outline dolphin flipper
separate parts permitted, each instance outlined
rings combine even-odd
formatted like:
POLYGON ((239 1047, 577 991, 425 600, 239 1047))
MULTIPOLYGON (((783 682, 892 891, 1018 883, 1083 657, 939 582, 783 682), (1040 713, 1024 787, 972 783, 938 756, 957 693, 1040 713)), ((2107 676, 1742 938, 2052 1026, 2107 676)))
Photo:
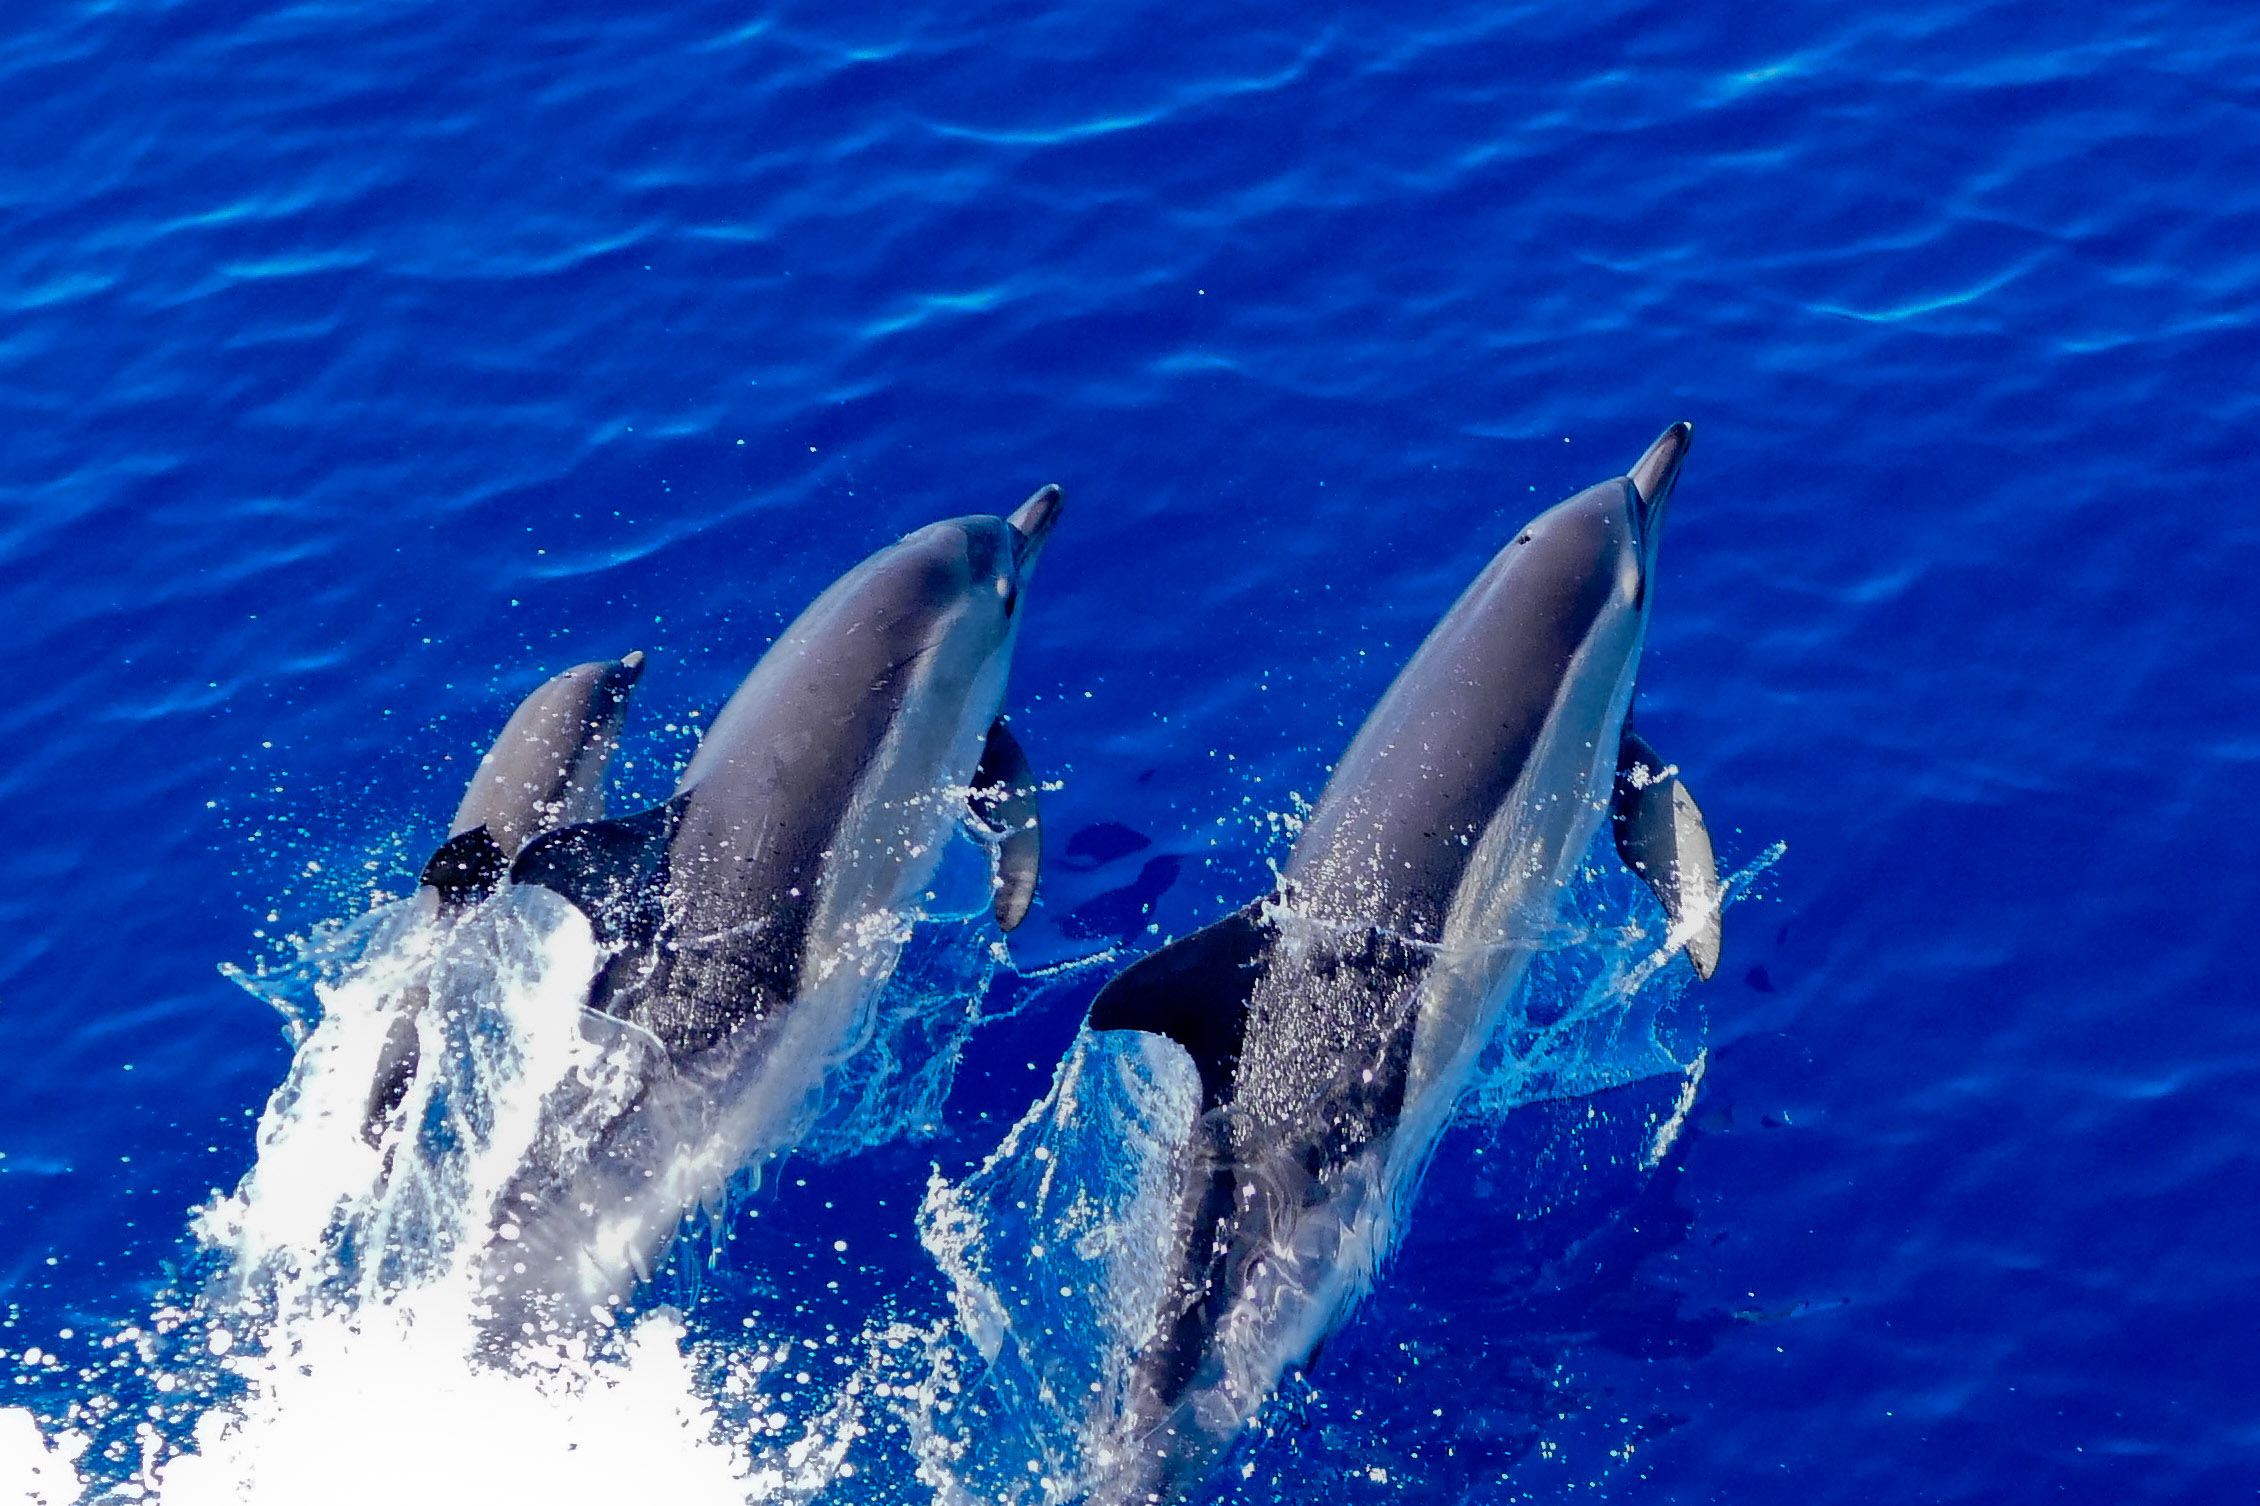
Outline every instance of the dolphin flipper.
POLYGON ((630 816, 563 827, 535 839, 523 849, 509 871, 513 885, 539 885, 555 891, 587 916, 598 940, 608 945, 650 938, 657 930, 667 851, 688 800, 688 794, 630 816))
POLYGON ((1699 978, 1710 979, 1718 964, 1722 939, 1721 894, 1713 848, 1701 812, 1680 778, 1628 724, 1623 731, 1612 805, 1612 822, 1616 846, 1627 866, 1650 886, 1663 906, 1675 932, 1686 928, 1690 917, 1696 917, 1684 945, 1699 978))
POLYGON ((975 817, 997 840, 993 911, 999 927, 1008 933, 1019 925, 1031 905, 1040 867, 1041 830, 1037 796, 1038 782, 1024 752, 1001 718, 992 724, 968 801, 975 817))
POLYGON ((423 984, 417 984, 402 1013, 391 1020, 373 1077, 371 1091, 364 1107, 362 1138, 372 1149, 379 1147, 387 1122, 400 1107, 412 1087, 420 1065, 420 1045, 413 1018, 429 999, 423 984))
POLYGON ((1249 1001, 1276 933, 1262 917, 1263 901, 1258 901, 1214 924, 1148 955, 1116 976, 1095 997, 1086 1021, 1092 1031, 1135 1030, 1165 1036, 1187 1050, 1201 1074, 1205 1110, 1226 1101, 1238 1066, 1249 1001))

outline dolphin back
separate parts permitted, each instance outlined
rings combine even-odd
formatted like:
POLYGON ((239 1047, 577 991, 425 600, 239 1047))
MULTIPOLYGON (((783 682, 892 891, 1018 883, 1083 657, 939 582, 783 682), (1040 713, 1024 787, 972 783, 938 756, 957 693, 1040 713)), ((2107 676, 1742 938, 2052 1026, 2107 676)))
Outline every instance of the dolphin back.
POLYGON ((1337 921, 1382 925, 1424 940, 1436 940, 1475 845, 1532 758, 1580 651, 1639 566, 1627 482, 1621 479, 1590 488, 1539 516, 1496 554, 1407 662, 1345 751, 1283 871, 1311 913, 1337 921))

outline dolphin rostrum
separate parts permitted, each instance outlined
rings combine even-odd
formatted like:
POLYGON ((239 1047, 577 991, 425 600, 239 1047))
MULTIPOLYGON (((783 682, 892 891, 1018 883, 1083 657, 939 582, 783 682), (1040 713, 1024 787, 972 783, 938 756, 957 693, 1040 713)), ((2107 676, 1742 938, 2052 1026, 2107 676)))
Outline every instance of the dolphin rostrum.
POLYGON ((792 1143, 804 1127, 825 1074, 856 1047, 955 823, 970 822, 995 851, 994 916, 1009 930, 1030 904, 1039 854, 1034 775, 1000 713, 1029 577, 1062 506, 1059 487, 1045 486, 1008 517, 972 516, 933 524, 874 554, 827 589, 773 644, 714 720, 669 801, 633 816, 567 826, 529 842, 509 871, 512 891, 552 890, 585 917, 603 954, 583 1016, 584 1033, 605 1045, 608 1066, 559 1096, 547 1112, 558 1126, 499 1200, 484 1278, 500 1332, 598 1319, 651 1269, 689 1211, 713 1204, 732 1175, 792 1143))
MULTIPOLYGON (((488 896, 527 841, 559 826, 602 816, 604 771, 616 748, 628 698, 642 671, 645 656, 638 650, 618 660, 581 663, 549 679, 521 702, 478 765, 456 811, 448 839, 432 854, 421 875, 418 900, 427 915, 445 919, 488 896)), ((420 983, 413 988, 388 1029, 363 1116, 362 1138, 374 1147, 413 1083, 421 1055, 415 1021, 427 994, 420 983)))
POLYGON ((1199 1486, 1290 1365, 1303 1362, 1367 1285, 1500 1010, 1557 917, 1559 894, 1608 816, 1622 857, 1658 894, 1697 972, 1707 979, 1719 958, 1719 889, 1709 838, 1687 789, 1630 727, 1663 514, 1692 432, 1682 423, 1665 432, 1627 475, 1587 489, 1538 516, 1501 549, 1403 668, 1346 751, 1284 866, 1275 893, 1127 968, 1093 1000, 1088 1029, 1148 1031, 1183 1046, 1200 1073, 1202 1108, 1180 1156, 1172 1263, 1150 1332, 1137 1338, 1119 1410, 1103 1420, 1090 1501, 1108 1506, 1181 1500, 1199 1486))

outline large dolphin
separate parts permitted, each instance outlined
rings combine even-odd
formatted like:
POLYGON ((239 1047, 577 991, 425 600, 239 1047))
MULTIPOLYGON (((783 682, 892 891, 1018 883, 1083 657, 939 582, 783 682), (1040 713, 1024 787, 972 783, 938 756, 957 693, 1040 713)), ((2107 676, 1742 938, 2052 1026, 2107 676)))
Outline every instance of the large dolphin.
MULTIPOLYGON (((617 660, 582 663, 551 677, 520 703, 477 766, 454 815, 448 839, 435 851, 422 872, 417 903, 428 919, 449 919, 490 893, 528 841, 560 826, 603 815, 603 773, 616 749, 628 698, 641 673, 645 656, 638 650, 617 660)), ((428 997, 421 984, 412 988, 388 1029, 363 1115, 362 1137, 374 1147, 405 1098, 420 1064, 417 1017, 428 997)))
POLYGON ((1366 1286, 1500 1009, 1557 918, 1560 891, 1608 816, 1624 860, 1656 889, 1698 973, 1710 976, 1720 947, 1719 890, 1709 838, 1684 786, 1630 727, 1662 519, 1692 432, 1682 423, 1662 435, 1626 476, 1589 488, 1540 515, 1503 547, 1403 668, 1344 754, 1269 897, 1127 968, 1093 1000, 1091 1031, 1146 1031, 1178 1042, 1198 1067, 1204 1102, 1191 1141, 1178 1158, 1177 1217, 1164 1297, 1135 1358, 1089 1497, 1104 1506, 1180 1500, 1198 1487, 1289 1366, 1304 1360, 1366 1286))
POLYGON ((631 817, 571 825, 529 842, 510 869, 511 890, 551 889, 586 917, 606 957, 592 983, 584 1025, 609 1051, 604 1069, 559 1096, 550 1113, 558 1126, 499 1202, 484 1278, 499 1333, 598 1319, 650 1270, 688 1211, 715 1200, 734 1173, 791 1144, 803 1129, 825 1074, 856 1046, 955 823, 970 819, 996 849, 995 918, 1009 931, 1027 911, 1039 857, 1034 776, 1000 714, 1030 574, 1062 507, 1059 487, 1045 486, 1008 517, 972 516, 933 524, 876 553, 827 589, 775 642, 716 717, 669 801, 631 817))

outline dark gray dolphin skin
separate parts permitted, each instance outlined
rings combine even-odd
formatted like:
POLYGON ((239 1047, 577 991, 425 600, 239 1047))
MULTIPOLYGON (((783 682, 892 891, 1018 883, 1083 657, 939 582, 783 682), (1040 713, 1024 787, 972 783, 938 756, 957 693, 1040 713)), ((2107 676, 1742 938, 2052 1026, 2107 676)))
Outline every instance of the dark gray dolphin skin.
MULTIPOLYGON (((645 656, 638 650, 618 660, 581 663, 551 678, 522 701, 482 758, 455 813, 448 839, 432 854, 421 875, 419 896, 443 918, 487 896, 528 840, 569 822, 585 821, 603 814, 603 774, 616 747, 630 692, 640 676, 645 656)), ((388 1030, 363 1117, 363 1138, 374 1147, 412 1084, 420 1057, 414 1018, 423 1005, 423 986, 417 985, 388 1030)))
POLYGON ((510 870, 513 890, 553 890, 586 917, 601 952, 583 1028, 610 1051, 608 1071, 545 1113, 560 1125, 496 1204, 497 1242, 483 1270, 497 1328, 507 1333, 599 1319, 651 1268, 689 1211, 715 1201, 730 1178, 798 1138, 825 1074, 857 1046, 955 822, 973 821, 996 849, 995 917, 1008 930, 1024 915, 1037 880, 1035 782, 1000 713, 1030 575, 1061 510, 1060 488, 1047 485, 1008 517, 972 516, 933 524, 874 554, 826 590, 775 642, 713 721, 671 800, 633 817, 568 826, 530 842, 510 870))
POLYGON ((1624 860, 1658 892, 1698 973, 1710 976, 1719 948, 1719 890, 1710 844, 1692 797, 1629 726, 1662 520, 1692 431, 1682 423, 1662 435, 1627 475, 1588 489, 1538 516, 1495 556, 1400 672, 1340 761, 1269 897, 1129 967, 1096 996, 1086 1024, 1093 1031, 1144 1031, 1178 1042, 1200 1072, 1202 1109, 1180 1157, 1172 1279, 1106 1418, 1089 1500, 1102 1506, 1182 1500, 1199 1487, 1288 1366, 1304 1361, 1372 1280, 1433 1145, 1517 981, 1557 918, 1560 891, 1608 816, 1624 860))

